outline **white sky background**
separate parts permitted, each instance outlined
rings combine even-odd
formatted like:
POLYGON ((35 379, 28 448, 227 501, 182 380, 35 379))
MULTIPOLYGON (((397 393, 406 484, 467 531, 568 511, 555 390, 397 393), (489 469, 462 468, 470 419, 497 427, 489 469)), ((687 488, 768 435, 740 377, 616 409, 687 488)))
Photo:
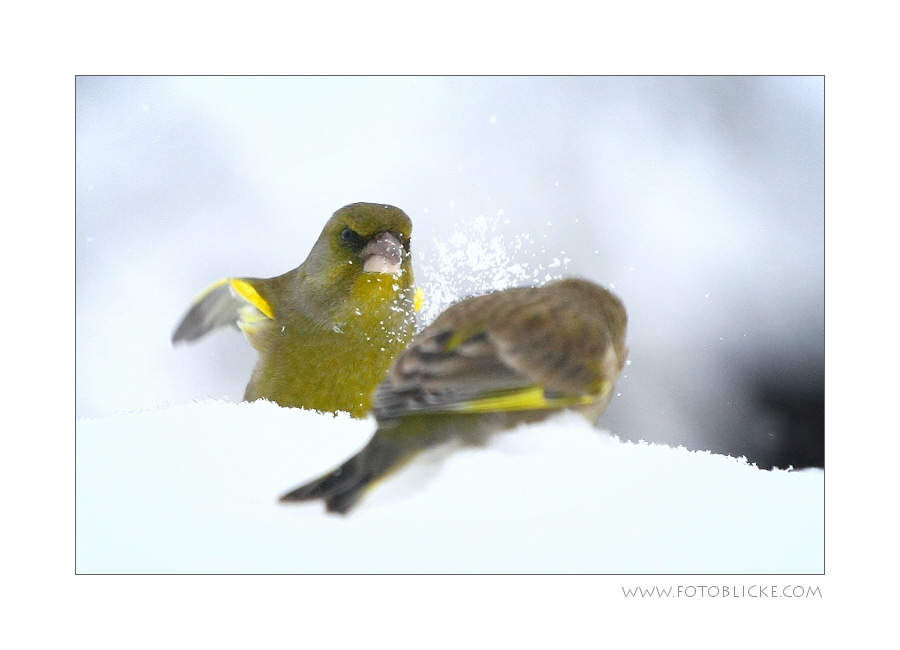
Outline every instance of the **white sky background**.
POLYGON ((412 218, 416 276, 427 292, 426 316, 433 317, 450 300, 479 289, 544 280, 551 275, 577 274, 614 288, 629 309, 630 366, 604 423, 625 438, 657 440, 709 450, 723 430, 744 428, 752 408, 747 369, 796 364, 796 357, 821 358, 824 343, 823 86, 822 78, 491 78, 284 78, 81 78, 76 87, 76 416, 92 418, 206 397, 240 400, 256 355, 236 331, 220 332, 192 346, 170 347, 172 330, 198 292, 217 279, 231 275, 272 277, 300 264, 332 211, 353 201, 380 201, 401 206, 412 218))

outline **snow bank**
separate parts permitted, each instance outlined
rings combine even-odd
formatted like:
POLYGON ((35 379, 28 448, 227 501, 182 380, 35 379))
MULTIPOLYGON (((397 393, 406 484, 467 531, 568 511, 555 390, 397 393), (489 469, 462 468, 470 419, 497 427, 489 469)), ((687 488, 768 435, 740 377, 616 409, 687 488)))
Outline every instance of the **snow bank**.
POLYGON ((494 437, 485 448, 435 449, 380 485, 347 517, 326 514, 321 503, 287 506, 276 503, 280 493, 333 467, 363 445, 374 430, 374 422, 279 407, 270 403, 237 404, 209 401, 76 422, 76 568, 79 573, 678 573, 689 574, 824 573, 824 471, 762 471, 740 459, 649 444, 622 443, 571 414, 494 437))

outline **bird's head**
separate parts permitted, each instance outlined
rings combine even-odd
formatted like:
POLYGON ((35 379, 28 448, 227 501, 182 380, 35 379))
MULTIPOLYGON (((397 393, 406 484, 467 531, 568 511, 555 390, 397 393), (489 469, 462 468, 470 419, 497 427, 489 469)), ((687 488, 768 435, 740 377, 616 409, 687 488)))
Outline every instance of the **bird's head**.
POLYGON ((328 269, 343 276, 365 273, 378 273, 399 276, 411 273, 410 242, 412 227, 411 219, 400 209, 390 205, 370 203, 354 203, 339 209, 326 224, 308 259, 306 272, 328 269))

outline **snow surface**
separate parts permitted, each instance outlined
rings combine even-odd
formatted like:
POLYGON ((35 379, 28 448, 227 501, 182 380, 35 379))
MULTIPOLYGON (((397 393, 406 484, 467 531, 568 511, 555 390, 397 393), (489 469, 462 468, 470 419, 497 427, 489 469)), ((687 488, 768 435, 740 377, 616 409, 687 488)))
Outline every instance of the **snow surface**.
POLYGON ((321 504, 278 505, 279 494, 333 467, 363 445, 374 430, 374 422, 281 407, 267 402, 232 404, 213 400, 76 422, 76 569, 78 573, 428 573, 816 574, 824 572, 824 471, 762 471, 740 459, 653 444, 624 443, 571 413, 496 436, 484 447, 444 448, 427 453, 378 486, 348 517, 327 514, 321 504))

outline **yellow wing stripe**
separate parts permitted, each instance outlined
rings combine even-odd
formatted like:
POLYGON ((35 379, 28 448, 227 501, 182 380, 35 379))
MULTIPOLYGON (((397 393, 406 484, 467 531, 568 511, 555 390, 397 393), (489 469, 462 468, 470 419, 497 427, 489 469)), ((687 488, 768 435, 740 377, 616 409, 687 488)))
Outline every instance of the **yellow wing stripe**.
POLYGON ((416 312, 419 312, 424 304, 425 294, 424 290, 420 287, 417 286, 414 297, 414 308, 416 312))
POLYGON ((549 398, 545 396, 544 389, 540 386, 529 387, 519 391, 486 397, 455 406, 453 409, 469 413, 476 413, 504 411, 540 410, 590 404, 600 399, 609 389, 609 383, 605 382, 600 393, 595 394, 549 398))
POLYGON ((458 329, 445 344, 443 347, 443 351, 448 354, 453 352, 471 338, 483 331, 484 330, 470 331, 464 329, 458 329))
POLYGON ((239 279, 231 279, 230 281, 233 289, 238 295, 246 300, 258 309, 270 319, 274 318, 272 309, 269 303, 246 281, 239 279))

